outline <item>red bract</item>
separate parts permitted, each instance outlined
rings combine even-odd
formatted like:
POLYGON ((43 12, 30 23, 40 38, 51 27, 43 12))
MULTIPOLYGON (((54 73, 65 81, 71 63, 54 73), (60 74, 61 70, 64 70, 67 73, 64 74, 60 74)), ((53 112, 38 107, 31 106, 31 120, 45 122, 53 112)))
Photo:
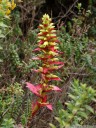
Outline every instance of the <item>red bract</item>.
POLYGON ((31 91, 33 91, 31 92, 37 95, 37 96, 41 96, 40 93, 41 88, 42 89, 41 85, 34 86, 33 84, 27 82, 26 84, 28 85, 26 87, 31 91))
POLYGON ((40 52, 40 54, 36 57, 31 58, 34 60, 41 60, 41 67, 40 67, 36 70, 37 69, 33 69, 33 71, 38 72, 41 74, 41 79, 40 84, 39 84, 35 86, 32 84, 27 82, 27 88, 38 97, 37 101, 32 105, 32 116, 34 116, 37 111, 42 107, 46 106, 49 110, 52 110, 52 106, 53 105, 49 104, 47 97, 47 93, 51 91, 60 91, 61 93, 61 89, 60 88, 53 85, 50 85, 49 82, 53 80, 57 81, 61 81, 61 79, 57 76, 53 74, 54 69, 55 70, 58 70, 60 68, 64 65, 63 63, 59 61, 58 56, 62 53, 58 51, 58 44, 59 42, 56 36, 56 30, 54 29, 55 27, 51 21, 51 17, 50 19, 49 15, 45 14, 42 19, 42 24, 39 25, 40 32, 38 34, 38 48, 35 49, 34 52, 40 52))

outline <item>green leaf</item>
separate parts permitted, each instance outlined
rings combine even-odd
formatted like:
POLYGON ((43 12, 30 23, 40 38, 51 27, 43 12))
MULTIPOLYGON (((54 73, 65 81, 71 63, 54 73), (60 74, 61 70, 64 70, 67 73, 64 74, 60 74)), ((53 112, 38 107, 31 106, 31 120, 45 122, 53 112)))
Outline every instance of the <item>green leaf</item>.
POLYGON ((56 117, 54 118, 59 122, 60 126, 64 126, 65 123, 64 120, 60 119, 62 118, 56 117))
POLYGON ((76 96, 75 96, 71 94, 67 95, 72 99, 74 99, 72 100, 76 99, 76 96))
POLYGON ((4 28, 9 27, 7 25, 2 22, 0 22, 0 27, 4 28))
POLYGON ((2 34, 0 34, 0 38, 4 38, 6 37, 2 34))
POLYGON ((56 128, 55 125, 54 125, 50 123, 49 122, 49 126, 52 128, 56 128))
POLYGON ((62 124, 62 120, 58 117, 55 117, 56 120, 61 124, 62 124))
POLYGON ((88 117, 86 113, 84 112, 80 112, 77 114, 81 116, 82 117, 83 117, 87 119, 88 117))
POLYGON ((72 114, 76 114, 78 110, 78 108, 77 107, 73 108, 72 113, 72 114))
POLYGON ((94 112, 93 108, 88 105, 84 105, 86 106, 84 107, 92 113, 94 113, 94 112))

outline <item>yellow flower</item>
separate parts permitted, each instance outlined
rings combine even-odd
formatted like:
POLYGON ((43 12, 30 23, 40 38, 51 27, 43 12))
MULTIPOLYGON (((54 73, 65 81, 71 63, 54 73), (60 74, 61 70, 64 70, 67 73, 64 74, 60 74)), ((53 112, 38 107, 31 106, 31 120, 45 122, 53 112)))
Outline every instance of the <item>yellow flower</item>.
POLYGON ((16 3, 15 5, 14 0, 12 0, 11 7, 12 11, 16 6, 16 3))
POLYGON ((10 11, 12 10, 8 9, 7 8, 6 15, 8 15, 12 12, 10 11))
POLYGON ((9 14, 10 16, 11 10, 12 10, 16 7, 16 3, 15 5, 14 0, 9 1, 11 0, 4 0, 4 3, 3 3, 2 4, 2 0, 0 0, 0 11, 4 12, 4 14, 8 16, 9 14), (4 4, 4 6, 2 5, 4 4), (2 7, 3 7, 3 8, 2 9, 2 7))
POLYGON ((11 3, 9 2, 7 2, 7 7, 10 8, 11 8, 11 3))

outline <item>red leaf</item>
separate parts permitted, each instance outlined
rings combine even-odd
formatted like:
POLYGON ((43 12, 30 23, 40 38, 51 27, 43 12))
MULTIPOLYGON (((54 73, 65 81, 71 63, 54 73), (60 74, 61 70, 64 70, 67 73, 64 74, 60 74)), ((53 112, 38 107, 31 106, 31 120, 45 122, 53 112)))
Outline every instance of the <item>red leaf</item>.
POLYGON ((54 42, 59 43, 60 43, 60 41, 58 39, 54 42))
POLYGON ((47 35, 48 32, 42 32, 42 35, 47 35))
POLYGON ((39 103, 40 107, 44 107, 44 106, 48 108, 48 109, 52 111, 52 105, 48 103, 44 102, 45 103, 39 103))
POLYGON ((46 103, 47 99, 47 95, 45 95, 42 99, 42 103, 46 103))
POLYGON ((55 50, 53 45, 52 47, 51 45, 50 50, 54 52, 55 50))
POLYGON ((51 80, 62 81, 59 77, 55 77, 57 78, 51 78, 51 80))
POLYGON ((45 73, 45 75, 48 71, 48 69, 47 68, 43 68, 43 73, 45 73))
POLYGON ((63 64, 59 66, 58 65, 58 69, 63 67, 65 65, 63 64))
POLYGON ((50 104, 46 104, 46 107, 50 110, 52 111, 53 109, 52 110, 52 105, 50 104))
POLYGON ((61 54, 65 53, 63 52, 56 50, 57 53, 61 54))
POLYGON ((50 64, 65 64, 63 62, 57 61, 49 61, 50 64))
POLYGON ((37 48, 33 50, 33 52, 42 50, 39 48, 37 48))
POLYGON ((43 24, 44 27, 47 27, 49 25, 47 24, 43 24))
POLYGON ((45 78, 50 81, 51 80, 62 81, 59 77, 56 77, 52 78, 45 78))
POLYGON ((43 44, 45 42, 41 40, 39 43, 39 45, 43 44))
POLYGON ((35 86, 32 84, 27 82, 26 84, 28 85, 26 87, 32 92, 38 96, 39 96, 41 95, 37 92, 41 89, 40 86, 41 85, 35 86))
POLYGON ((38 102, 34 103, 32 105, 32 115, 33 117, 40 108, 40 104, 39 106, 38 102))
POLYGON ((59 87, 55 86, 52 86, 52 90, 58 91, 62 91, 59 87))
POLYGON ((51 55, 47 55, 49 56, 40 57, 41 60, 46 60, 52 58, 52 56, 51 55))

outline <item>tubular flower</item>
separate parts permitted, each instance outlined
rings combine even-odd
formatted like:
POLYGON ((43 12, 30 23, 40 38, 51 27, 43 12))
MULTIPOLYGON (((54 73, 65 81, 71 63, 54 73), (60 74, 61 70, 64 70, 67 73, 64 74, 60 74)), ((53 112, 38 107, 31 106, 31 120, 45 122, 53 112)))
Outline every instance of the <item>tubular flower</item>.
POLYGON ((16 7, 16 3, 15 5, 14 0, 12 0, 11 5, 11 10, 12 10, 16 7))
POLYGON ((14 0, 8 1, 10 0, 0 0, 0 11, 6 12, 5 13, 5 15, 10 15, 11 11, 16 7, 16 3, 15 5, 14 0))
POLYGON ((54 29, 55 27, 51 21, 51 17, 50 19, 49 15, 45 14, 42 19, 42 24, 39 25, 40 32, 38 34, 38 48, 37 48, 33 51, 39 51, 40 53, 37 58, 32 58, 34 59, 41 60, 42 66, 38 68, 40 69, 35 70, 34 68, 34 71, 39 72, 41 75, 41 80, 39 85, 35 85, 35 86, 32 84, 27 82, 27 88, 33 93, 38 96, 38 101, 37 99, 36 103, 33 103, 32 112, 32 117, 37 112, 40 107, 45 106, 49 109, 52 110, 52 106, 53 105, 49 104, 47 97, 47 93, 54 90, 57 91, 61 91, 61 89, 53 85, 50 85, 49 82, 53 80, 60 81, 62 80, 57 76, 53 74, 53 71, 57 70, 63 66, 64 65, 63 63, 59 61, 58 56, 59 56, 58 45, 57 45, 59 42, 56 36, 56 30, 54 29))

